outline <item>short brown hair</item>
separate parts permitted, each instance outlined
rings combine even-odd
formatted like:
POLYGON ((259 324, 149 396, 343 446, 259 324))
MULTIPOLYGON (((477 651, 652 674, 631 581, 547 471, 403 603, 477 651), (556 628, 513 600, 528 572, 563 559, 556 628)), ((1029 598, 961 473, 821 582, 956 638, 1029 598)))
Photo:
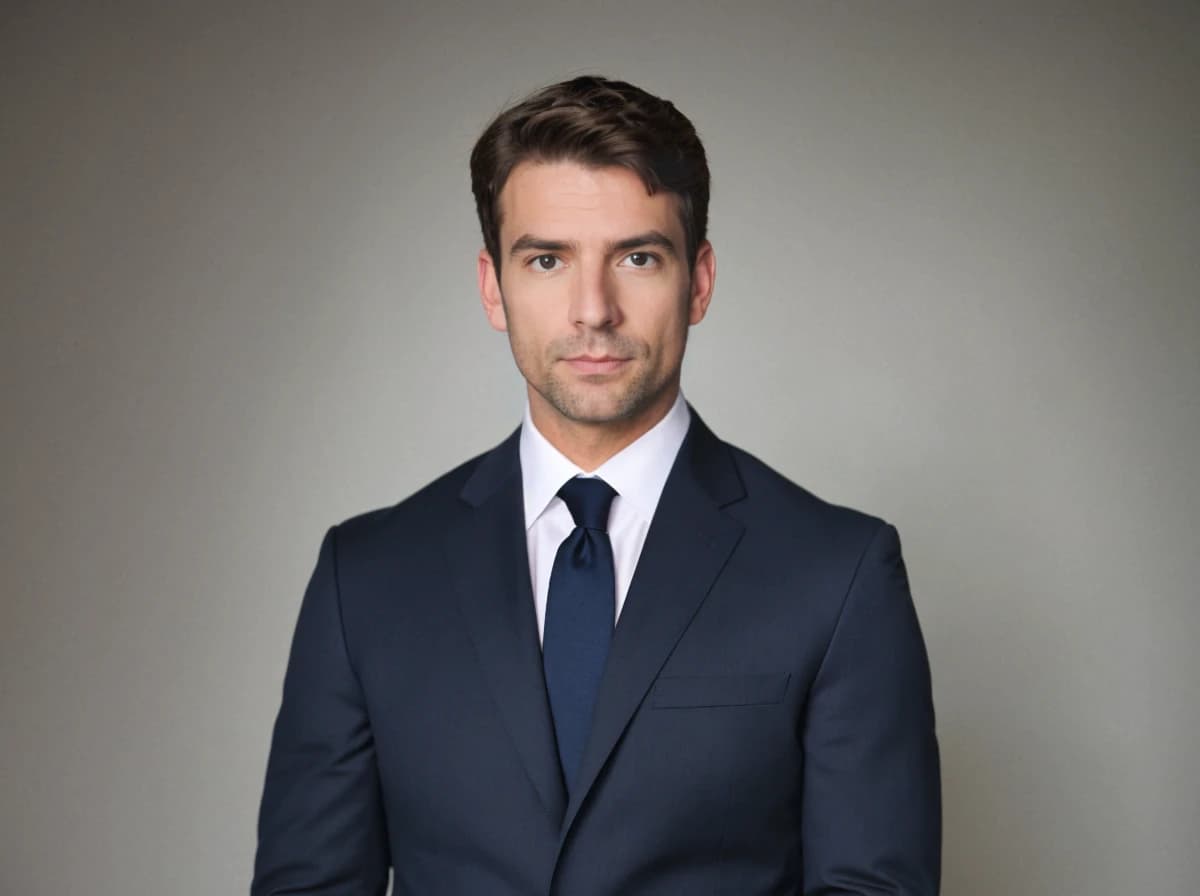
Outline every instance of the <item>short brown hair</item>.
POLYGON ((596 76, 582 76, 545 87, 500 114, 481 135, 472 152, 470 162, 472 186, 485 246, 498 270, 500 262, 498 198, 515 165, 524 161, 574 161, 591 167, 620 166, 637 173, 651 194, 662 190, 678 197, 689 266, 694 265, 699 245, 706 237, 710 179, 704 148, 691 122, 671 103, 628 83, 596 76))

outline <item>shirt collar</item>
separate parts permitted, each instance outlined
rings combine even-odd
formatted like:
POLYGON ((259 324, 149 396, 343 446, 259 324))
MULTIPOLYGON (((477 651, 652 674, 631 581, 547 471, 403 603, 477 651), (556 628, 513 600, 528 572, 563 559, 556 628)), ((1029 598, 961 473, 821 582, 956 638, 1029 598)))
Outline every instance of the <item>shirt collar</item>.
POLYGON ((689 428, 691 415, 681 391, 668 413, 652 428, 608 460, 591 474, 587 474, 558 451, 535 427, 527 401, 519 441, 519 451, 522 474, 525 520, 527 531, 545 511, 564 483, 577 475, 592 475, 602 478, 646 520, 652 518, 671 468, 689 428))

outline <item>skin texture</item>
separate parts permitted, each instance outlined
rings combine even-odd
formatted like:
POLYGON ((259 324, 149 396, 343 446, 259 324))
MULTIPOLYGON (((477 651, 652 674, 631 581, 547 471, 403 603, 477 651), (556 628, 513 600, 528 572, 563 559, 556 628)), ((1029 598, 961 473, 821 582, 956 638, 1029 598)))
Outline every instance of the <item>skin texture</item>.
POLYGON ((715 256, 707 240, 700 245, 694 265, 689 270, 676 197, 666 193, 650 195, 638 175, 621 167, 592 168, 573 162, 522 162, 513 171, 500 194, 500 269, 485 249, 478 256, 479 287, 485 313, 492 327, 508 334, 516 365, 526 381, 533 423, 555 447, 584 470, 591 471, 662 420, 677 396, 688 329, 705 317, 715 280, 715 256))

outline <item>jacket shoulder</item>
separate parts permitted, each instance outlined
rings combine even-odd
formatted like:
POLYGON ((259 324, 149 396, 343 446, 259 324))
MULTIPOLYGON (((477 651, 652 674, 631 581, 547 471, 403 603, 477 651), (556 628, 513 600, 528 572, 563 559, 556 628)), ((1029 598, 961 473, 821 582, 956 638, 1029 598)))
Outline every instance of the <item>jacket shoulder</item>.
POLYGON ((397 535, 410 539, 418 539, 435 529, 440 529, 439 523, 447 520, 461 505, 460 493, 478 465, 489 452, 484 452, 459 465, 395 504, 359 513, 343 520, 332 527, 332 532, 340 551, 348 550, 356 552, 382 544, 389 550, 395 549, 397 535))
POLYGON ((858 542, 864 546, 887 524, 882 518, 857 509, 829 502, 795 482, 747 451, 727 443, 730 454, 744 485, 746 512, 759 519, 770 519, 784 529, 820 535, 822 540, 858 542))

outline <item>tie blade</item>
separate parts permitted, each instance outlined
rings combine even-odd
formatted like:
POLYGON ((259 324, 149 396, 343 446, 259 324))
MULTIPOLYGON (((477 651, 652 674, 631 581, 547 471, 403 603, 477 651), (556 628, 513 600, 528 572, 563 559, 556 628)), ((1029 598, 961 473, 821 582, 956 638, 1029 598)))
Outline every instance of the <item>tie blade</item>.
POLYGON ((552 569, 543 637, 543 659, 545 679, 565 781, 569 790, 580 764, 590 731, 593 712, 611 641, 615 614, 615 580, 611 543, 606 533, 577 527, 560 546, 552 569), (582 556, 587 562, 577 563, 582 556))

